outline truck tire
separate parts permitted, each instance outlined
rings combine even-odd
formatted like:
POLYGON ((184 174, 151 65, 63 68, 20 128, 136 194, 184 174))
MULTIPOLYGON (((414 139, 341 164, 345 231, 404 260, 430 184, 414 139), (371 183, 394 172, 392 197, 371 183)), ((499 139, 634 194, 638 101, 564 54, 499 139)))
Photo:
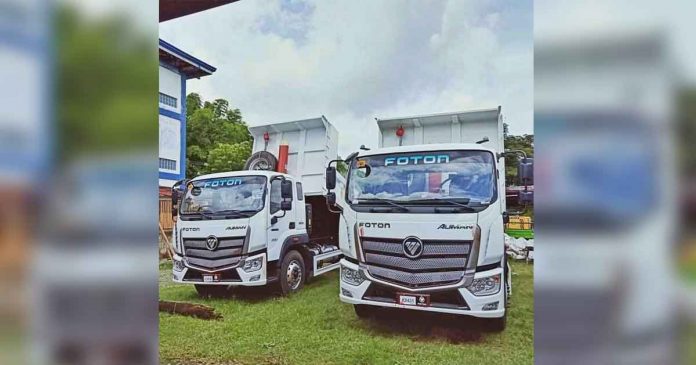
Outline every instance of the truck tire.
POLYGON ((221 285, 209 285, 195 284, 195 288, 198 294, 202 298, 220 298, 225 296, 228 292, 227 286, 221 285))
POLYGON ((490 320, 490 327, 493 332, 501 332, 506 329, 507 310, 506 308, 504 315, 503 316, 499 318, 495 318, 490 320))
POLYGON ((373 306, 355 304, 354 306, 354 310, 357 316, 362 319, 366 319, 373 318, 375 314, 376 308, 372 307, 373 306))
POLYGON ((265 151, 260 151, 251 155, 247 160, 245 166, 245 170, 252 170, 275 171, 277 164, 277 159, 272 153, 265 151))
POLYGON ((306 276, 306 272, 302 255, 298 251, 292 250, 287 253, 284 257, 278 274, 278 278, 281 294, 285 296, 292 294, 301 290, 305 282, 306 276))

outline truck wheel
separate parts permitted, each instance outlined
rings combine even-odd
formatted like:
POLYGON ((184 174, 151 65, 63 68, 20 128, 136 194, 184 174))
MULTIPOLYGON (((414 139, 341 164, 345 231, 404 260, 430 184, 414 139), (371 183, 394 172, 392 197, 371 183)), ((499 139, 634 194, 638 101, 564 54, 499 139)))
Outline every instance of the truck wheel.
POLYGON ((245 170, 254 170, 275 171, 277 164, 277 159, 272 153, 265 151, 260 151, 251 155, 247 160, 245 166, 245 170))
POLYGON ((195 288, 198 294, 202 298, 218 298, 223 297, 227 294, 228 290, 227 291, 227 286, 221 285, 207 285, 195 284, 195 288))
POLYGON ((374 317, 375 311, 376 309, 372 307, 367 305, 363 305, 355 304, 354 306, 354 310, 357 316, 362 319, 368 319, 374 317))
POLYGON ((306 272, 305 270, 303 256, 298 252, 293 250, 289 252, 284 256, 279 273, 279 281, 281 292, 284 296, 294 293, 300 290, 304 286, 306 272))
POLYGON ((504 315, 501 317, 492 319, 490 323, 491 330, 494 332, 501 332, 506 329, 507 310, 506 308, 504 315))

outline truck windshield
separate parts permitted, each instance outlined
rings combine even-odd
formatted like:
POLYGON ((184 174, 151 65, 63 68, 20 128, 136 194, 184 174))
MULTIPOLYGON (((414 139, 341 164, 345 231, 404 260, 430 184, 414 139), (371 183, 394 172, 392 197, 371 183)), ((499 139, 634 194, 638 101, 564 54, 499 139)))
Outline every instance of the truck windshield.
POLYGON ((254 213, 263 209, 266 183, 266 177, 260 176, 236 176, 232 177, 217 178, 193 181, 187 185, 186 192, 181 204, 180 213, 184 215, 189 214, 209 214, 224 213, 228 214, 239 213, 254 213))
POLYGON ((432 151, 359 157, 352 162, 349 177, 348 199, 352 205, 386 200, 402 203, 409 203, 448 204, 455 202, 467 204, 488 204, 495 198, 496 190, 494 157, 492 153, 485 151, 432 151))

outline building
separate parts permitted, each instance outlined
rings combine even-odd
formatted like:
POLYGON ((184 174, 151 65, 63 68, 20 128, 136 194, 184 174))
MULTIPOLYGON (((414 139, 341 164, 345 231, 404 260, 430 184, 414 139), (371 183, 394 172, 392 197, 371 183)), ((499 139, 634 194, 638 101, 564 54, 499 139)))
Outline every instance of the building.
POLYGON ((159 21, 162 22, 196 13, 234 2, 239 0, 159 0, 159 21))
POLYGON ((167 190, 177 181, 185 178, 186 168, 186 84, 188 79, 208 76, 215 72, 216 68, 165 41, 160 39, 159 44, 159 184, 161 193, 167 190))

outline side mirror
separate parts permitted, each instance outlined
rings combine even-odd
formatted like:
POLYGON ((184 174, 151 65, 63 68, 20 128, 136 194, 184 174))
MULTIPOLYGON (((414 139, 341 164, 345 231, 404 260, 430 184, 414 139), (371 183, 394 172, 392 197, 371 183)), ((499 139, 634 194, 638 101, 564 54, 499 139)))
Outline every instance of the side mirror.
POLYGON ((280 203, 280 209, 283 211, 288 211, 292 209, 292 201, 285 200, 280 203))
POLYGON ((171 194, 171 198, 172 204, 173 206, 177 204, 179 200, 180 196, 180 191, 177 189, 172 189, 171 194))
POLYGON ((326 194, 326 199, 329 206, 334 206, 336 203, 336 195, 334 192, 330 192, 326 194))
POLYGON ((336 185, 336 168, 332 166, 330 166, 326 168, 326 177, 325 175, 326 182, 326 186, 327 190, 330 190, 335 189, 336 185))
POLYGON ((533 196, 534 192, 532 191, 520 191, 518 197, 518 204, 521 205, 533 204, 533 196))
POLYGON ((281 185, 281 195, 282 199, 292 199, 292 197, 293 183, 289 180, 282 180, 281 185))
POLYGON ((533 158, 524 158, 519 161, 518 166, 518 175, 519 185, 533 185, 533 158))
POLYGON ((366 164, 362 167, 358 168, 357 172, 356 173, 357 176, 363 178, 368 177, 371 173, 371 166, 367 164, 366 164))

